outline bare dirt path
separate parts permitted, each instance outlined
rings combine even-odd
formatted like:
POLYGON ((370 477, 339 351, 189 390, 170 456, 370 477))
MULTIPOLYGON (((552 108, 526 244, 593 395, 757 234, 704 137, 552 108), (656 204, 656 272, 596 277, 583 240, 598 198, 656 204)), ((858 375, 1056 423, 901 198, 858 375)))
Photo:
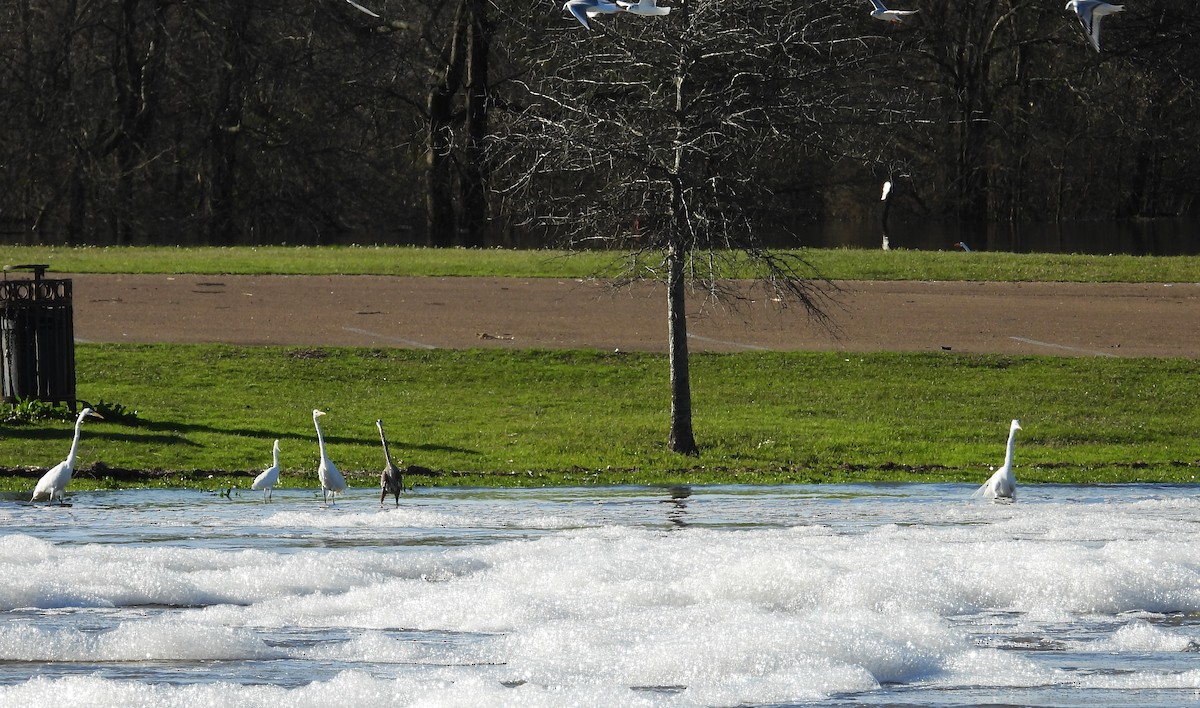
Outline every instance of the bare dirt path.
MULTIPOLYGON (((339 276, 65 275, 74 280, 74 320, 77 339, 96 342, 165 342, 430 348, 593 348, 659 352, 665 350, 666 317, 663 288, 650 283, 619 290, 598 283, 559 279, 339 276)), ((840 282, 827 309, 838 329, 831 332, 808 320, 800 308, 782 309, 758 292, 745 291, 746 300, 736 307, 705 305, 702 293, 691 294, 688 329, 693 351, 803 350, 826 351, 927 351, 1129 357, 1138 356, 1200 358, 1200 284, 963 283, 955 282, 840 282)))

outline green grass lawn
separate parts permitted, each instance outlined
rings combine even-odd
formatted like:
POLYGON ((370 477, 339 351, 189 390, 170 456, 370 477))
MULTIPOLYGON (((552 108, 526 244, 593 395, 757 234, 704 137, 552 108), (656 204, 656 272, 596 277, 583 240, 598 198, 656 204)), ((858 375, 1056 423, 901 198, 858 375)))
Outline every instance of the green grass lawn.
MULTIPOLYGON (((247 487, 251 474, 269 464, 272 439, 281 439, 285 486, 314 486, 317 455, 311 410, 326 409, 322 424, 332 459, 358 485, 371 485, 383 459, 373 421, 383 418, 395 457, 434 469, 437 475, 410 480, 419 484, 535 485, 540 484, 891 481, 983 481, 1002 458, 1010 419, 1022 418, 1016 453, 1018 480, 1068 482, 1193 481, 1200 467, 1200 417, 1194 413, 1200 390, 1197 362, 1181 360, 1014 357, 938 354, 753 353, 692 355, 696 436, 703 452, 695 459, 666 451, 669 406, 666 357, 650 354, 568 351, 307 349, 205 345, 83 345, 77 348, 79 393, 84 400, 116 402, 139 413, 136 426, 94 421, 85 425, 77 487, 141 484, 247 487)), ((50 466, 65 457, 71 433, 70 422, 0 426, 0 467, 50 466)), ((8 491, 32 489, 34 478, 30 475, 5 479, 8 491)))
MULTIPOLYGON (((436 475, 410 480, 419 484, 764 483, 852 481, 982 481, 1001 460, 1010 418, 1024 420, 1016 453, 1020 481, 1103 482, 1156 481, 1192 482, 1200 464, 1200 363, 1191 360, 1012 357, 933 354, 744 353, 691 355, 695 430, 703 454, 693 459, 666 451, 669 408, 667 362, 659 355, 594 352, 243 348, 225 346, 80 344, 77 349, 78 395, 85 400, 103 400, 139 412, 136 426, 99 421, 86 425, 76 488, 132 485, 247 486, 251 475, 269 463, 272 439, 281 439, 285 485, 314 486, 317 453, 310 410, 320 407, 332 458, 358 484, 368 485, 383 462, 373 421, 385 420, 397 458, 434 469, 436 475)), ((409 248, 92 248, 0 247, 3 263, 50 263, 54 272, 363 274, 552 277, 601 277, 619 272, 620 254, 409 248)), ((841 250, 797 252, 829 279, 904 279, 1120 282, 1200 282, 1200 258, 841 250)), ((65 457, 71 434, 69 422, 42 422, 30 425, 0 424, 0 466, 16 471, 0 478, 0 490, 27 491, 39 472, 65 457)), ((730 275, 748 274, 733 258, 730 275)))
MULTIPOLYGON (((607 252, 568 253, 548 250, 527 251, 411 248, 407 247, 253 247, 213 248, 143 247, 84 248, 0 246, 0 264, 48 263, 56 273, 331 274, 359 274, 425 276, 600 277, 616 275, 627 262, 623 254, 607 252)), ((893 250, 806 249, 794 252, 809 262, 822 277, 837 280, 1071 281, 1076 282, 1200 282, 1200 257, 1108 256, 893 250)), ((731 277, 752 276, 741 258, 730 257, 723 270, 731 277)))

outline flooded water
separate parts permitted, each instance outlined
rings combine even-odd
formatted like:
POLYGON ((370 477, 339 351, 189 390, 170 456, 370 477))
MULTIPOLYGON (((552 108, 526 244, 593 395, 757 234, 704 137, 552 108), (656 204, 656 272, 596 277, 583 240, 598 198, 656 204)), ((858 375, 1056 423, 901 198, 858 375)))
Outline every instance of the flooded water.
POLYGON ((79 492, 65 509, 0 499, 0 705, 341 705, 520 706, 1036 705, 1053 706, 1195 705, 1200 696, 1200 499, 1190 486, 1022 486, 1016 504, 983 503, 964 485, 856 485, 848 486, 419 490, 381 509, 376 491, 359 489, 326 508, 314 490, 278 490, 268 505, 256 492, 224 497, 191 491, 79 492))

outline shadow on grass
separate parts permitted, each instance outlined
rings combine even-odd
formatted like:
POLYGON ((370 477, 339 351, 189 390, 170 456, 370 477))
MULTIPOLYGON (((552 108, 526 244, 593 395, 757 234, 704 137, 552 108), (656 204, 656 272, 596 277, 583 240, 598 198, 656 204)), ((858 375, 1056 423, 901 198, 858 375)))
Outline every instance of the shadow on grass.
MULTIPOLYGON (((156 422, 144 420, 130 427, 131 433, 91 428, 83 432, 88 439, 141 444, 181 445, 200 447, 200 443, 191 440, 186 436, 197 433, 234 436, 262 440, 264 445, 269 447, 272 440, 317 444, 315 434, 284 433, 246 428, 221 428, 205 425, 156 422), (133 432, 145 430, 148 434, 133 432)), ((69 446, 72 433, 70 429, 55 429, 19 426, 0 426, 0 436, 7 438, 37 441, 62 444, 64 453, 69 446)), ((483 455, 478 450, 427 443, 420 444, 403 441, 390 441, 392 448, 422 452, 442 452, 478 456, 483 455)), ((349 445, 378 445, 377 439, 369 436, 358 438, 325 435, 326 444, 349 445)))
MULTIPOLYGON (((199 447, 198 443, 189 440, 181 434, 170 434, 166 433, 152 434, 120 433, 105 431, 85 431, 84 439, 142 443, 150 443, 184 445, 199 447)), ((50 444, 61 444, 64 456, 70 445, 71 435, 70 431, 53 430, 32 428, 5 428, 2 433, 5 438, 35 441, 44 441, 50 444)))

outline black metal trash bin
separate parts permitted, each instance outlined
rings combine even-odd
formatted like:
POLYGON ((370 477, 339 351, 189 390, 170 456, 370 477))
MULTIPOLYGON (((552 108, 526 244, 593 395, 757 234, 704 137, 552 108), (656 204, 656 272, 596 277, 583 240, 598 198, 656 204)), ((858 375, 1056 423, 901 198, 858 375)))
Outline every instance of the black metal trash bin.
POLYGON ((47 265, 17 265, 4 267, 4 280, 0 282, 0 373, 4 401, 30 399, 65 403, 73 410, 76 404, 75 354, 73 328, 72 282, 68 279, 48 279, 44 277, 47 265), (33 270, 33 279, 9 280, 7 275, 14 270, 33 270))

